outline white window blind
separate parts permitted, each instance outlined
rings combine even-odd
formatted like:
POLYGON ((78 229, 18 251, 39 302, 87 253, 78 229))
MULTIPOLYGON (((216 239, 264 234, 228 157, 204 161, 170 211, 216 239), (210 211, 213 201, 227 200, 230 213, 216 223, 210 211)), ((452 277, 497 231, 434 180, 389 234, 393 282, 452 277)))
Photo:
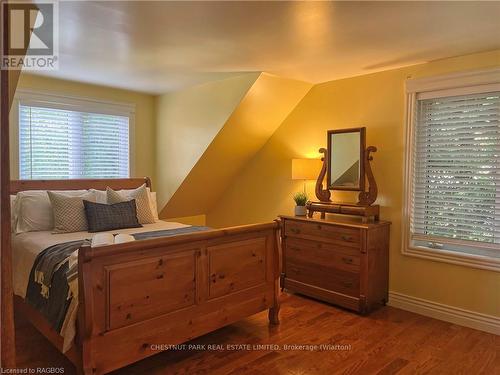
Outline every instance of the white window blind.
POLYGON ((427 241, 426 246, 440 246, 449 242, 475 245, 500 243, 500 91, 493 92, 433 98, 428 95, 417 98, 415 109, 415 133, 412 147, 413 151, 413 165, 410 229, 413 240, 427 241))
POLYGON ((19 106, 19 173, 21 179, 63 179, 86 178, 120 178, 129 176, 129 117, 116 115, 77 111, 56 108, 52 105, 46 107, 37 105, 28 105, 21 102, 19 106))

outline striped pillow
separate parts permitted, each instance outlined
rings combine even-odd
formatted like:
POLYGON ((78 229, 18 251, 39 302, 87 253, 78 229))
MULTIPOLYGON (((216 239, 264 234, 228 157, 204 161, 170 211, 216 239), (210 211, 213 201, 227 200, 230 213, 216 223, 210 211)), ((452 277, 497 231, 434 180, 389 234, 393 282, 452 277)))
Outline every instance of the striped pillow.
POLYGON ((148 224, 155 223, 155 218, 153 213, 151 209, 151 204, 149 198, 149 194, 145 183, 142 186, 134 190, 128 191, 126 196, 119 193, 108 187, 107 187, 106 191, 107 197, 107 204, 113 204, 123 202, 135 199, 137 211, 137 217, 140 224, 148 224))
POLYGON ((88 227, 87 221, 84 208, 83 200, 91 201, 95 201, 95 194, 91 193, 90 192, 80 196, 69 196, 51 191, 47 191, 53 210, 54 220, 54 229, 53 233, 66 233, 87 231, 88 227))

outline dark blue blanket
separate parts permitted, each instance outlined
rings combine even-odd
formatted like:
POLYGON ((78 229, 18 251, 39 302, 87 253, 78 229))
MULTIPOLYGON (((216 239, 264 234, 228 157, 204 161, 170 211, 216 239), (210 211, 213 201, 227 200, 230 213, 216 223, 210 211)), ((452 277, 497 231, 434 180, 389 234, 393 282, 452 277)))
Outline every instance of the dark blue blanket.
POLYGON ((149 239, 153 238, 162 237, 168 237, 176 235, 189 233, 209 230, 213 228, 211 228, 204 226, 190 226, 181 228, 166 230, 153 231, 134 234, 132 236, 137 240, 149 239))

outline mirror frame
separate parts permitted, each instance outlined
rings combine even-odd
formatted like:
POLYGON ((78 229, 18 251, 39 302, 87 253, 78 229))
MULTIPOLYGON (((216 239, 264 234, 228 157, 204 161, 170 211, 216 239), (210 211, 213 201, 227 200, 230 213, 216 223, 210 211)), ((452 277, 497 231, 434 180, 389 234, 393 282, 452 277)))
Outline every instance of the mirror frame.
POLYGON ((358 128, 351 128, 332 130, 327 131, 327 189, 330 190, 358 191, 365 191, 365 161, 366 139, 366 127, 360 127, 358 128), (338 134, 340 133, 360 133, 360 156, 359 183, 358 187, 347 187, 330 185, 331 179, 331 171, 330 164, 332 152, 331 139, 332 134, 338 134))

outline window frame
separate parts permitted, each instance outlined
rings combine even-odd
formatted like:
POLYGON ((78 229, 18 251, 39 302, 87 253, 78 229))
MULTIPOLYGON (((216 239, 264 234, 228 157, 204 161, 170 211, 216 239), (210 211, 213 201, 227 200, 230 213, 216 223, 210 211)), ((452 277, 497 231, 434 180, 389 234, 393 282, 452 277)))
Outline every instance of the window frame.
POLYGON ((403 202, 402 225, 402 242, 401 251, 403 255, 460 265, 474 268, 485 269, 500 272, 500 245, 480 243, 476 244, 467 241, 447 239, 446 248, 435 248, 414 244, 412 238, 410 224, 412 212, 412 207, 411 203, 413 194, 412 188, 413 168, 414 164, 413 155, 414 136, 416 128, 415 113, 417 102, 417 97, 442 97, 494 91, 500 91, 500 68, 485 70, 464 72, 432 77, 408 79, 406 81, 405 129, 403 202), (491 255, 497 251, 498 255, 491 255))
POLYGON ((130 178, 135 175, 135 114, 136 106, 132 103, 125 103, 106 100, 68 95, 38 90, 22 89, 18 89, 15 94, 10 113, 10 143, 11 147, 10 158, 11 179, 19 179, 20 168, 19 151, 19 108, 20 104, 27 105, 39 106, 47 108, 103 114, 129 117, 129 168, 128 173, 130 178))

